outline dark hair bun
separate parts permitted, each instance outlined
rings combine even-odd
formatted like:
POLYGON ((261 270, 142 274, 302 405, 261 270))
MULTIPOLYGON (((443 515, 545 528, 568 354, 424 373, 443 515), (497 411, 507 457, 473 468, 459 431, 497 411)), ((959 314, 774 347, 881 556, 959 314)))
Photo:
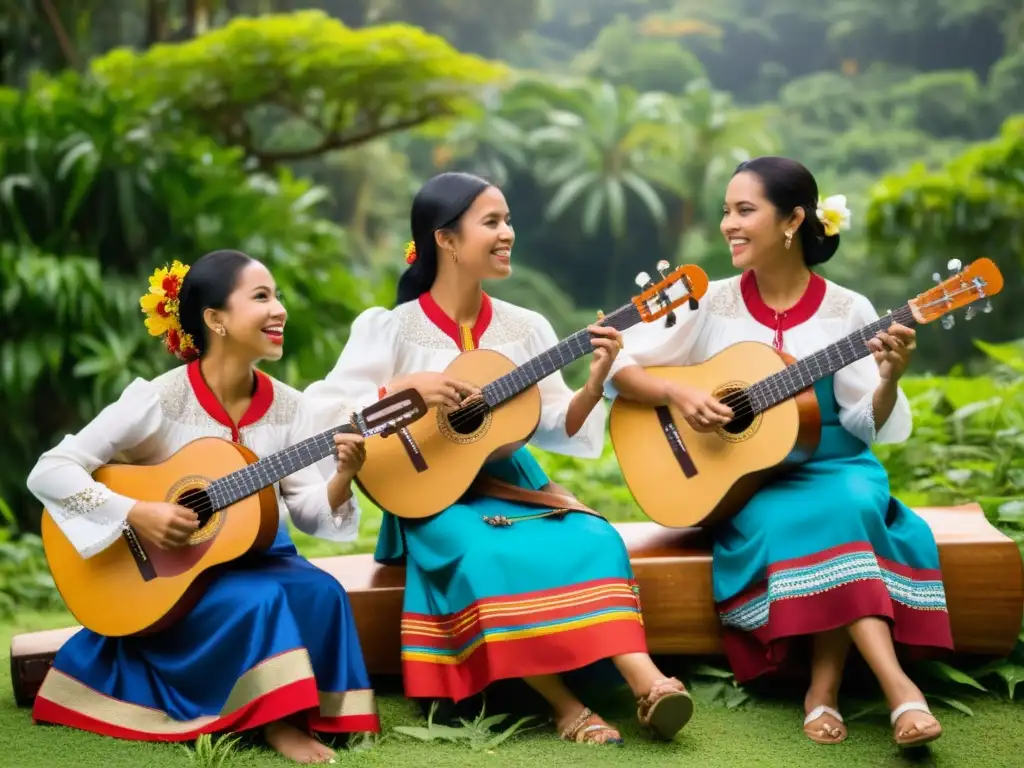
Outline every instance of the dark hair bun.
POLYGON ((774 156, 766 156, 751 159, 740 164, 733 173, 750 172, 760 178, 766 198, 783 214, 787 215, 798 208, 803 208, 805 215, 798 232, 805 262, 809 266, 825 263, 835 255, 840 243, 839 233, 831 236, 826 235, 824 225, 817 216, 819 192, 815 178, 807 168, 796 160, 774 156))

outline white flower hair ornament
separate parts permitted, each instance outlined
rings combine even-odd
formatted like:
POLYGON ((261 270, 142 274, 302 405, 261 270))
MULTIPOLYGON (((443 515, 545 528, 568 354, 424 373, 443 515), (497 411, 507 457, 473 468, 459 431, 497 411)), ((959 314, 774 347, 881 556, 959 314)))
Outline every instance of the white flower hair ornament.
POLYGON ((818 202, 816 213, 819 220, 823 223, 826 236, 835 236, 842 230, 850 229, 851 212, 847 206, 847 199, 845 195, 832 195, 818 202))

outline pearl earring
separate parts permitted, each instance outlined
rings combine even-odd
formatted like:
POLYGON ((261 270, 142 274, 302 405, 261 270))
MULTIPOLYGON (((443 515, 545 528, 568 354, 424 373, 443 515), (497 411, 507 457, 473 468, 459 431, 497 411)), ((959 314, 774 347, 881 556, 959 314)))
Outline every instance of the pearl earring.
POLYGON ((785 248, 790 249, 792 244, 793 232, 790 230, 786 231, 785 248))

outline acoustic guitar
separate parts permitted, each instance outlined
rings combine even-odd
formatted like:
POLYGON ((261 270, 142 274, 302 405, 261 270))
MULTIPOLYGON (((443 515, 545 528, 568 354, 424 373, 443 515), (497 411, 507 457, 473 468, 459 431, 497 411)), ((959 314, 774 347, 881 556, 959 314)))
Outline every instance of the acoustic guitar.
POLYGON ((336 432, 358 433, 367 438, 393 431, 423 416, 427 410, 421 395, 411 388, 394 394, 351 416, 350 422, 306 439, 282 451, 259 459, 249 448, 221 438, 209 437, 193 440, 163 462, 152 465, 103 465, 91 475, 116 493, 141 501, 167 501, 196 511, 201 524, 183 547, 165 550, 137 535, 129 525, 109 547, 87 559, 81 556, 45 509, 41 525, 44 552, 57 587, 70 612, 83 626, 105 636, 115 637, 153 633, 170 625, 193 606, 217 568, 250 553, 265 550, 274 540, 280 524, 277 499, 272 486, 283 478, 334 453, 336 432))
MULTIPOLYGON (((812 384, 871 354, 865 342, 895 323, 910 327, 943 318, 943 325, 954 319, 949 312, 1000 292, 1004 283, 1000 271, 990 259, 979 259, 960 272, 876 321, 799 361, 759 342, 737 342, 699 365, 644 368, 653 377, 705 390, 733 409, 732 421, 712 432, 695 432, 673 406, 647 406, 618 397, 610 410, 610 437, 626 483, 641 510, 656 523, 669 527, 689 527, 715 524, 734 516, 769 478, 811 458, 820 441, 821 417, 812 384)), ((968 320, 975 308, 968 307, 968 320)))
MULTIPOLYGON (((509 455, 528 441, 540 423, 541 399, 536 383, 594 350, 589 332, 584 328, 520 366, 494 350, 479 349, 463 352, 446 369, 446 374, 480 387, 483 395, 466 401, 457 409, 431 408, 432 413, 392 437, 374 437, 366 442, 366 460, 356 479, 361 489, 377 506, 399 517, 413 519, 425 518, 443 511, 466 493, 488 459, 509 455)), ((645 273, 638 274, 636 283, 645 289, 625 305, 607 315, 599 315, 598 324, 623 330, 641 322, 649 323, 672 314, 672 310, 687 300, 695 304, 707 291, 708 277, 698 266, 684 265, 666 275, 668 262, 661 261, 657 266, 662 278, 657 284, 645 273)))

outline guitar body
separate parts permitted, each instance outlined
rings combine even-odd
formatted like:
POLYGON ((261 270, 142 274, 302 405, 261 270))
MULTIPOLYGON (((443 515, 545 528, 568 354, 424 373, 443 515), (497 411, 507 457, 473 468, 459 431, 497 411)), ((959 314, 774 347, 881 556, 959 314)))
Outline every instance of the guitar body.
MULTIPOLYGON (((751 418, 739 414, 729 426, 709 433, 694 432, 674 407, 657 408, 617 398, 610 411, 610 435, 616 455, 629 490, 644 513, 657 523, 669 527, 689 527, 719 523, 737 513, 762 485, 775 474, 812 456, 820 440, 821 418, 813 386, 751 418)), ((731 346, 701 364, 682 367, 649 367, 645 372, 657 378, 699 388, 719 398, 738 389, 745 388, 787 367, 794 359, 767 345, 755 342, 743 342, 731 346)))
MULTIPOLYGON (((484 415, 470 419, 456 413, 450 418, 445 409, 433 407, 421 418, 397 434, 370 437, 366 442, 366 460, 356 480, 363 492, 379 507, 399 517, 414 519, 429 517, 452 505, 468 490, 488 459, 508 456, 528 441, 540 423, 541 399, 537 386, 533 385, 484 415)), ((514 370, 516 366, 510 359, 492 350, 478 349, 461 353, 444 371, 451 376, 481 387, 514 370)))
MULTIPOLYGON (((166 551, 129 531, 133 544, 123 535, 107 548, 87 559, 80 555, 45 509, 41 522, 43 546, 54 581, 68 609, 82 625, 102 635, 114 637, 151 633, 165 628, 193 607, 214 569, 253 551, 265 550, 274 541, 280 522, 275 493, 271 486, 212 514, 183 547, 166 551)), ((117 494, 143 501, 177 502, 192 509, 199 506, 193 496, 211 483, 258 460, 248 448, 220 438, 207 437, 192 441, 162 463, 149 466, 127 465, 103 465, 92 476, 117 494)))

